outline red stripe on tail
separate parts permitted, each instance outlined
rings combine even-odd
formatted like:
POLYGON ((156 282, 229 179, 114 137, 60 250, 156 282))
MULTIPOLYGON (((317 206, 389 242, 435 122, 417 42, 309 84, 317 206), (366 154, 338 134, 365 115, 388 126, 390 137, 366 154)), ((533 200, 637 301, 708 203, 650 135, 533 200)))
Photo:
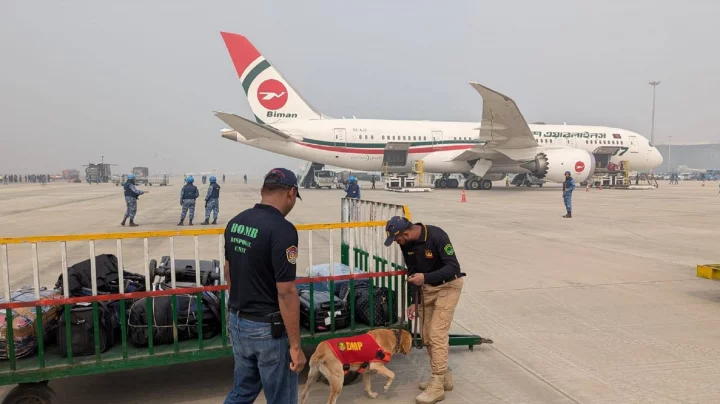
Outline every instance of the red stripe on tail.
POLYGON ((253 46, 247 38, 241 35, 231 33, 221 32, 224 41, 229 52, 237 73, 240 78, 250 64, 260 56, 261 56, 260 52, 253 46))

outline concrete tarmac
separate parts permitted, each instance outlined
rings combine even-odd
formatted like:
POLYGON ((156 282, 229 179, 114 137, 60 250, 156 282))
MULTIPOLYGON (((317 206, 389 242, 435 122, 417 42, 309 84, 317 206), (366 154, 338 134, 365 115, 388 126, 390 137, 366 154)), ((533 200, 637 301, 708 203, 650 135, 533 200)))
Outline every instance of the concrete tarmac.
MULTIPOLYGON (((695 277, 695 264, 718 263, 717 230, 720 226, 720 197, 716 183, 685 182, 674 187, 663 182, 659 189, 649 191, 575 190, 573 219, 565 219, 560 187, 555 186, 527 189, 496 183, 493 191, 467 191, 467 203, 460 203, 461 190, 437 190, 431 193, 403 194, 371 189, 363 183, 363 199, 409 205, 415 221, 438 225, 449 233, 464 272, 468 274, 460 304, 455 315, 454 332, 471 332, 493 339, 495 344, 478 346, 473 353, 462 347, 451 348, 450 360, 456 386, 443 403, 565 404, 720 403, 720 283, 695 277)), ((65 184, 0 186, 0 237, 37 235, 175 229, 179 216, 179 180, 169 187, 150 187, 151 193, 140 198, 137 220, 141 227, 130 229, 119 226, 125 209, 121 188, 111 185, 65 184)), ((232 384, 232 358, 222 360, 50 381, 61 403, 221 403, 232 384)), ((398 376, 389 393, 382 393, 383 381, 374 376, 373 390, 381 393, 376 402, 413 403, 418 383, 429 376, 428 357, 416 349, 409 356, 396 355, 388 367, 398 376)), ((288 218, 295 223, 338 222, 340 190, 301 190, 302 198, 288 218)), ((222 187, 220 224, 259 200, 259 183, 243 184, 233 177, 222 187)), ((11 286, 32 285, 30 246, 10 246, 11 286)), ((60 275, 59 249, 40 245, 41 284, 51 287, 60 275)), ((124 245, 125 268, 142 273, 142 242, 127 241, 124 245)), ((360 381, 345 387, 339 403, 369 403, 360 381)), ((68 244, 69 263, 88 257, 87 243, 68 244)), ((311 392, 309 403, 325 403, 330 389, 320 382, 311 392)), ((201 244, 202 256, 217 257, 217 246, 210 241, 201 244)), ((168 251, 165 243, 152 243, 152 258, 168 251)), ((98 243, 98 253, 115 251, 115 241, 98 243)), ((192 258, 188 245, 176 243, 176 250, 192 258)), ((199 201, 195 225, 205 218, 199 201)), ((208 187, 199 185, 203 198, 208 187)))

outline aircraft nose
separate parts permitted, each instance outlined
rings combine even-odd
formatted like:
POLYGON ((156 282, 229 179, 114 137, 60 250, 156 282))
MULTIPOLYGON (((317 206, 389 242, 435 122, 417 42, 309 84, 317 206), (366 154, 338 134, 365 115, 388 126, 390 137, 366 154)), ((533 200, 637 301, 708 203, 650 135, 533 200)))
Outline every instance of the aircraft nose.
POLYGON ((654 156, 655 166, 658 167, 662 164, 664 160, 662 155, 661 154, 657 149, 658 148, 654 148, 653 151, 654 156))

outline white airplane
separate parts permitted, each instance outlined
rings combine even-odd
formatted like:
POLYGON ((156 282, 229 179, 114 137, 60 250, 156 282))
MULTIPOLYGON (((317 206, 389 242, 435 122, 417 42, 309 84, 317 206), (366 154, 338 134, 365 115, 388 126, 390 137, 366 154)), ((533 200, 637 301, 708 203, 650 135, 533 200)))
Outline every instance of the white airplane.
POLYGON ((255 122, 234 114, 215 111, 217 116, 233 129, 222 129, 222 137, 264 150, 317 163, 361 171, 410 172, 418 160, 422 160, 425 172, 443 174, 443 178, 435 184, 440 187, 456 188, 459 182, 446 176, 452 173, 466 174, 465 189, 490 189, 493 181, 500 180, 508 173, 530 173, 551 182, 564 182, 564 171, 570 171, 578 183, 585 181, 597 171, 627 161, 632 170, 650 170, 661 165, 663 158, 656 148, 643 136, 627 130, 608 127, 563 125, 528 124, 512 99, 475 82, 469 83, 483 98, 482 122, 417 121, 362 119, 333 119, 318 112, 304 100, 270 62, 242 35, 222 32, 222 35, 255 117, 255 122))

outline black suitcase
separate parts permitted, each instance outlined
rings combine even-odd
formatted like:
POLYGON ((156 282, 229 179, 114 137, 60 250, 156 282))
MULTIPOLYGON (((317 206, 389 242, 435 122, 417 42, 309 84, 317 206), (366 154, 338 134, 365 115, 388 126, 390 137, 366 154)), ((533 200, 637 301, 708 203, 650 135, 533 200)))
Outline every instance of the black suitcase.
MULTIPOLYGON (((91 303, 71 305, 70 312, 71 344, 73 356, 86 356, 95 354, 94 323, 93 316, 93 307, 91 303)), ((113 325, 113 310, 104 302, 98 302, 98 321, 100 332, 100 352, 105 352, 115 344, 115 337, 113 325)), ((62 357, 67 357, 66 321, 64 311, 61 311, 58 318, 57 342, 62 357)))
MULTIPOLYGON (((175 259, 176 279, 176 285, 178 288, 187 287, 193 287, 196 281, 195 260, 187 259, 175 259), (192 282, 193 286, 188 285, 192 282)), ((219 285, 219 279, 221 268, 219 260, 200 260, 200 269, 201 285, 206 286, 219 285)), ((163 256, 157 268, 157 274, 164 273, 164 277, 163 282, 169 285, 171 284, 171 276, 170 272, 171 266, 171 261, 169 256, 163 256)))
MULTIPOLYGON (((331 305, 329 292, 319 292, 315 291, 313 296, 315 309, 314 312, 314 331, 326 331, 331 329, 331 305)), ((335 328, 336 330, 348 327, 350 318, 349 307, 340 298, 333 296, 335 302, 334 306, 335 312, 335 328)), ((300 309, 301 325, 307 329, 312 330, 310 324, 310 290, 303 290, 299 292, 300 298, 300 309)))

